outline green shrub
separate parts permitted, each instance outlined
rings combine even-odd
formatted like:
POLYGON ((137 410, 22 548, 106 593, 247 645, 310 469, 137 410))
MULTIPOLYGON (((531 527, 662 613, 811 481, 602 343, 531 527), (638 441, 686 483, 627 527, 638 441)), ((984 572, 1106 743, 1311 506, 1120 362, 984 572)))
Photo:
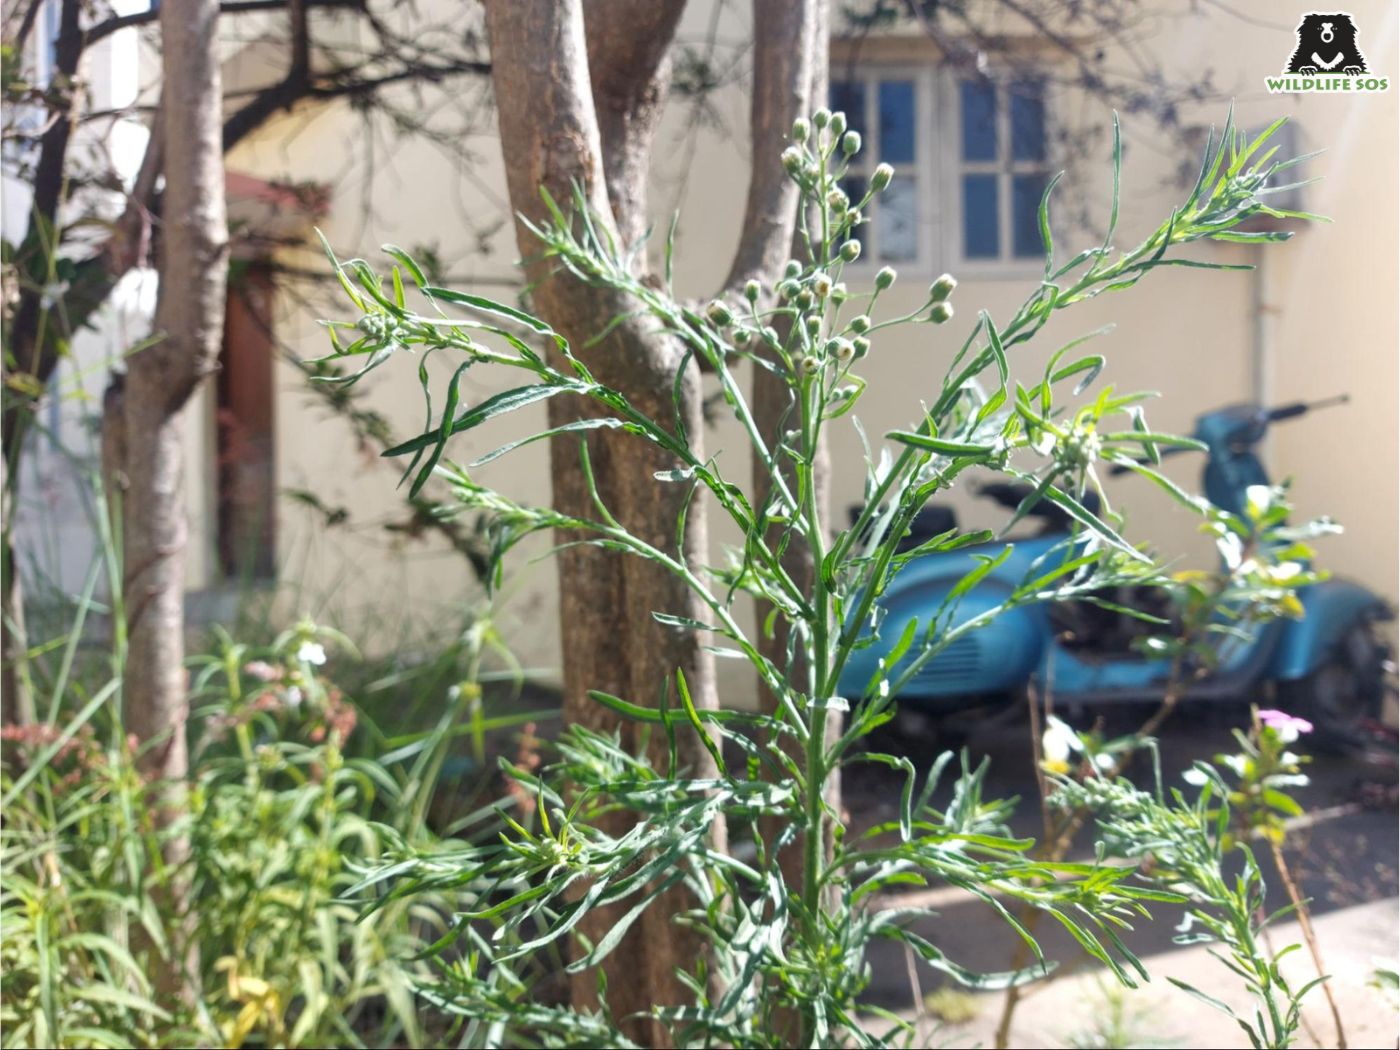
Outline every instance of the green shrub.
MULTIPOLYGON (((1120 864, 1039 862, 1006 827, 1011 804, 982 797, 984 769, 964 767, 948 792, 938 791, 950 754, 921 777, 909 759, 865 750, 861 740, 890 717, 900 688, 950 643, 1011 607, 1083 597, 1126 584, 1163 582, 1153 561, 1121 535, 1121 519, 1092 512, 1082 497, 1105 463, 1142 473, 1195 513, 1205 509, 1154 469, 1161 447, 1194 443, 1152 431, 1142 415, 1143 396, 1105 390, 1083 404, 1062 405, 1066 385, 1081 395, 1105 364, 1068 343, 1028 386, 1012 379, 1012 353, 1058 312, 1169 265, 1215 266, 1176 254, 1194 241, 1278 239, 1236 227, 1263 211, 1267 179, 1287 165, 1261 149, 1274 128, 1251 142, 1230 126, 1208 146, 1196 187, 1165 223, 1130 251, 1105 241, 1061 261, 1052 246, 1048 187, 1039 213, 1046 254, 1043 280, 1006 323, 985 312, 918 380, 948 362, 914 426, 883 433, 890 446, 867 451, 866 504, 851 528, 831 534, 817 511, 815 466, 823 432, 854 409, 866 384, 858 371, 891 325, 948 325, 956 281, 942 277, 912 314, 881 318, 878 303, 897 275, 883 269, 869 293, 851 293, 842 280, 868 200, 847 200, 840 183, 858 142, 843 132, 844 116, 823 111, 797 126, 782 164, 803 191, 805 258, 792 261, 774 289, 753 283, 738 300, 696 309, 635 275, 630 261, 642 246, 613 243, 578 192, 569 211, 547 198, 553 222, 536 229, 544 253, 581 280, 621 292, 712 375, 771 485, 763 500, 725 476, 723 462, 695 453, 679 420, 650 418, 621 392, 603 385, 549 326, 508 305, 434 286, 407 252, 387 246, 395 265, 386 281, 360 259, 334 265, 358 317, 330 322, 333 361, 363 359, 346 383, 414 348, 460 353, 439 424, 386 454, 408 456, 414 492, 437 472, 467 510, 492 514, 495 559, 529 534, 550 529, 649 563, 685 582, 704 606, 707 623, 653 611, 664 625, 714 634, 724 655, 749 661, 777 703, 775 715, 696 709, 682 674, 657 685, 661 702, 593 693, 597 702, 668 740, 669 764, 657 769, 611 735, 571 725, 544 771, 506 767, 523 792, 540 799, 536 821, 511 821, 502 839, 449 850, 408 850, 366 882, 380 892, 369 915, 424 894, 459 891, 471 902, 438 946, 440 973, 421 989, 427 1000, 461 1019, 463 1042, 485 1045, 628 1045, 633 1019, 554 1005, 533 995, 542 951, 569 948, 569 973, 595 972, 606 1005, 601 964, 635 920, 669 890, 683 888, 688 905, 674 920, 703 934, 711 949, 681 975, 690 999, 651 1010, 676 1045, 883 1046, 909 1035, 906 1022, 863 1005, 872 942, 891 938, 954 978, 983 989, 1031 981, 1052 966, 1006 905, 1017 901, 1052 919, 1127 985, 1146 975, 1119 936, 1155 902, 1181 899, 1120 864), (654 480, 712 500, 744 538, 732 564, 699 566, 634 534, 615 519, 594 486, 585 443, 578 460, 597 511, 586 519, 522 505, 441 459, 451 435, 559 394, 591 400, 602 410, 486 454, 484 463, 531 441, 614 427, 663 449, 675 463, 654 480), (924 503, 975 467, 1031 484, 1018 518, 1038 499, 1056 502, 1078 525, 995 609, 958 623, 957 601, 1011 551, 987 545, 942 610, 909 628, 858 698, 837 695, 846 661, 880 629, 879 596, 911 557, 995 540, 991 533, 943 534, 906 553, 897 546, 924 503), (929 910, 885 904, 889 891, 937 880, 966 890, 1015 927, 1034 949, 1034 963, 1013 973, 974 975, 912 928, 929 910), (845 765, 881 762, 905 776, 898 819, 857 840, 829 802, 828 785, 845 765), (784 380, 790 400, 784 433, 763 434, 739 385, 739 367, 763 368, 784 380), (788 625, 792 659, 783 667, 765 657, 735 610, 746 597, 758 598, 788 625), (458 413, 458 379, 466 368, 517 369, 523 384, 458 413), (697 779, 677 762, 681 734, 696 734, 717 760, 719 776, 697 779), (622 919, 596 944, 577 933, 583 916, 602 905, 620 906, 622 919), (719 821, 757 844, 752 862, 725 854, 712 835, 719 821), (802 548, 817 571, 807 587, 785 568, 788 548, 802 548), (639 819, 628 831, 606 832, 600 819, 621 808, 639 819), (429 309, 409 308, 404 286, 415 285, 429 309), (801 857, 794 875, 779 860, 790 849, 801 857), (522 330, 548 346, 542 355, 520 337, 522 330)), ((1113 226, 1117 219, 1120 151, 1115 134, 1113 226)), ((883 166, 870 179, 872 195, 890 182, 883 166)))
MULTIPOLYGON (((471 713, 473 681, 461 678, 435 726, 397 741, 393 755, 370 757, 383 738, 367 734, 359 709, 324 673, 328 658, 348 641, 305 622, 258 648, 221 637, 215 653, 193 659, 192 780, 159 826, 150 813, 156 799, 171 807, 165 787, 142 780, 130 744, 109 718, 114 687, 104 687, 77 713, 60 703, 57 711, 68 721, 5 729, 3 863, 0 1013, 8 1046, 421 1045, 431 1037, 420 1021, 411 986, 432 973, 417 954, 441 934, 451 901, 433 894, 391 905, 366 920, 343 898, 366 866, 382 862, 385 847, 429 849, 438 841, 427 816, 441 768, 460 725, 485 733, 501 723, 471 713), (200 970, 187 975, 192 1001, 150 986, 148 959, 154 952, 184 958, 182 946, 193 946, 200 970), (167 864, 169 841, 184 842, 186 855, 167 864)), ((475 648, 466 670, 475 672, 489 623, 480 621, 464 643, 475 648)), ((81 682, 67 680, 68 700, 84 695, 81 682)))

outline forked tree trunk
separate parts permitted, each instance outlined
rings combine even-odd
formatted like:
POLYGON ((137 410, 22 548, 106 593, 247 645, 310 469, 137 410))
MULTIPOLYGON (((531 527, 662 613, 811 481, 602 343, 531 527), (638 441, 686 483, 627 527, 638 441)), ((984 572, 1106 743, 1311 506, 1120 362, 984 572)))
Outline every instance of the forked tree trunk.
MULTIPOLYGON (((575 182, 582 187, 598 224, 621 237, 644 226, 647 162, 666 77, 664 58, 681 4, 601 3, 590 6, 593 55, 613 89, 595 102, 583 5, 552 0, 497 0, 486 6, 496 98, 512 207, 525 219, 547 221, 540 188, 562 203, 570 200, 575 182)), ((716 706, 711 660, 695 635, 658 624, 650 614, 657 609, 699 618, 699 603, 677 580, 648 563, 591 548, 571 547, 559 559, 566 720, 599 728, 620 728, 627 744, 636 745, 635 726, 617 721, 586 695, 596 688, 649 703, 680 668, 699 707, 716 706)), ((583 355, 600 381, 620 389, 657 420, 671 419, 671 385, 683 357, 676 344, 639 321, 624 323, 585 352, 587 342, 631 306, 619 294, 585 286, 545 262, 527 263, 533 308, 583 355)), ((586 440, 599 495, 618 520, 647 541, 670 548, 684 487, 658 484, 652 473, 674 467, 655 447, 622 433, 595 431, 586 440)), ((670 909, 662 901, 633 927, 613 958, 627 961, 609 975, 608 1005, 616 1017, 647 1013, 653 1005, 680 1002, 684 991, 672 974, 676 968, 692 969, 703 948, 699 938, 668 924, 670 909)), ((579 443, 560 439, 550 449, 555 507, 588 518, 596 513, 581 470, 579 443)), ((690 435, 700 434, 699 376, 693 366, 683 385, 682 408, 690 435)), ((682 736, 682 764, 697 776, 714 775, 713 761, 697 738, 682 736)), ((688 558, 701 557, 706 543, 704 514, 691 511, 684 542, 688 558)), ((557 426, 593 408, 577 399, 554 399, 549 422, 557 426)), ((615 923, 621 912, 601 908, 582 926, 583 935, 596 941, 615 923)), ((626 1027, 644 1045, 662 1045, 665 1033, 649 1021, 635 1021, 626 1027)), ((590 973, 574 983, 573 1000, 584 1008, 596 1004, 596 980, 590 973)), ((528 260, 539 256, 538 242, 524 226, 517 227, 521 254, 528 260)), ((627 818, 618 814, 612 832, 624 832, 627 818)))
MULTIPOLYGON (((634 243, 648 226, 646 192, 654 134, 669 81, 667 54, 684 4, 679 0, 489 0, 487 10, 494 85, 511 206, 526 221, 548 222, 540 190, 565 203, 580 186, 599 228, 624 243, 634 243)), ((559 558, 566 720, 621 733, 625 743, 638 744, 635 729, 590 700, 586 690, 599 689, 650 704, 680 668, 699 707, 716 706, 712 660, 695 634, 660 625, 650 615, 656 610, 704 620, 700 603, 679 581, 649 563, 590 548, 570 547, 559 558)), ((587 342, 634 307, 623 295, 583 285, 539 258, 539 243, 521 222, 516 232, 536 312, 569 340, 600 381, 617 388, 657 421, 671 420, 673 379, 684 365, 680 409, 692 443, 702 435, 699 374, 676 343, 643 319, 624 320, 592 347, 587 342)), ((765 25, 755 58, 755 93, 765 98, 749 202, 756 221, 746 223, 729 289, 752 276, 771 280, 779 272, 793 235, 796 195, 776 162, 786 130, 810 102, 811 77, 794 75, 793 48, 804 52, 815 5, 807 0, 756 0, 754 21, 765 25)), ((606 963, 609 1008, 616 1017, 647 1014, 653 1006, 682 1002, 688 994, 674 976, 676 969, 694 971, 704 940, 671 921, 687 900, 678 892, 652 906, 606 963)), ((657 482, 653 474, 676 466, 656 447, 624 433, 598 430, 585 437, 598 493, 610 512, 638 536, 664 549, 673 547, 676 515, 687 496, 685 487, 657 482)), ((555 507, 589 518, 596 514, 580 465, 579 440, 557 439, 550 448, 555 507)), ((683 554, 694 563, 707 555, 705 507, 698 502, 688 512, 683 554)), ((694 777, 714 774, 714 762, 697 737, 680 737, 681 763, 694 777)), ((558 398, 548 406, 551 426, 597 411, 588 402, 558 398)), ((665 1045, 662 1026, 641 1019, 625 1026, 642 1045, 665 1045)), ((582 935, 597 940, 620 914, 602 909, 582 925, 582 935)), ((572 988, 576 1006, 596 1005, 596 977, 585 973, 572 988)), ((626 818, 619 814, 614 832, 624 831, 626 818)))
MULTIPOLYGON (((128 727, 141 744, 143 769, 172 793, 180 791, 188 772, 186 733, 188 693, 184 659, 184 559, 187 537, 182 482, 182 437, 186 406, 204 378, 216 368, 223 324, 227 262, 227 230, 221 145, 221 86, 216 41, 218 0, 163 0, 160 12, 164 82, 162 118, 165 142, 163 225, 156 327, 161 341, 131 357, 121 399, 125 447, 124 542, 124 598, 129 640, 123 699, 128 727)), ((158 975, 168 991, 183 987, 180 973, 158 975)), ((187 845, 172 840, 167 861, 182 860, 187 845)), ((182 912, 178 885, 169 903, 182 912)))

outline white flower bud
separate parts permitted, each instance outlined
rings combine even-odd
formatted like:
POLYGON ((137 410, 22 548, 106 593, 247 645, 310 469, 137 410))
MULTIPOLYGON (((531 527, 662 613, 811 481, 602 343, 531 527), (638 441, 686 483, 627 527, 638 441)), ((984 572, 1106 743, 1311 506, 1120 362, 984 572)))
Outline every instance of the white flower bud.
POLYGON ((802 150, 796 146, 790 146, 784 150, 781 156, 781 161, 784 168, 790 175, 795 176, 800 175, 805 167, 805 158, 802 150))
POLYGON ((954 313, 952 305, 946 302, 937 302, 932 308, 929 315, 929 319, 936 324, 942 324, 951 319, 954 313))
POLYGON ((719 327, 725 327, 733 323, 733 315, 728 306, 720 300, 714 300, 708 306, 706 312, 709 319, 719 327))
POLYGON ((854 355, 856 359, 862 359, 868 354, 871 347, 870 339, 860 336, 851 341, 854 351, 854 355))
POLYGON ((827 273, 819 271, 813 276, 811 287, 816 296, 823 299, 827 297, 831 294, 833 287, 833 282, 831 278, 827 273))
POLYGON ((858 335, 862 335, 869 331, 872 323, 871 318, 867 315, 862 314, 853 318, 850 323, 850 328, 858 335))
POLYGON ((894 174, 893 168, 888 163, 882 163, 876 167, 870 178, 870 188, 875 192, 881 192, 889 186, 894 174))
POLYGON ((805 356, 800 359, 799 368, 802 374, 806 376, 814 375, 819 372, 822 366, 821 362, 813 356, 805 356))
POLYGON ((809 122, 803 118, 798 118, 793 125, 791 133, 791 138, 798 143, 805 142, 809 134, 810 128, 809 122))
POLYGON ((860 134, 855 131, 848 131, 842 139, 841 144, 842 151, 845 156, 850 157, 858 153, 861 149, 862 141, 860 134))
POLYGON ((860 242, 854 239, 849 239, 841 245, 840 251, 840 255, 843 260, 847 262, 854 262, 859 258, 862 248, 860 242))
POLYGON ((952 275, 944 273, 930 287, 930 298, 935 302, 946 300, 957 286, 957 281, 952 275))
POLYGON ((807 315, 804 319, 804 326, 809 336, 815 336, 820 332, 822 325, 822 320, 820 316, 814 315, 807 315))
POLYGON ((812 121, 813 125, 819 129, 825 128, 831 119, 831 114, 829 110, 825 108, 820 108, 813 114, 812 121))
POLYGON ((751 279, 744 285, 744 297, 751 303, 756 302, 761 294, 761 284, 757 280, 751 279))
POLYGON ((834 347, 832 354, 839 363, 843 365, 848 364, 853 360, 855 352, 853 343, 843 338, 839 338, 833 341, 834 347))
POLYGON ((787 262, 785 267, 784 274, 784 278, 795 278, 802 272, 803 266, 798 260, 792 259, 787 262))
POLYGON ((849 200, 845 192, 838 188, 830 191, 827 196, 827 203, 829 207, 833 212, 840 213, 845 211, 849 204, 849 200))
POLYGON ((880 290, 885 290, 892 286, 895 282, 897 276, 897 272, 893 267, 885 266, 876 274, 875 281, 876 288, 880 290))
POLYGON ((833 140, 843 135, 847 127, 847 119, 844 111, 837 111, 832 114, 830 122, 830 128, 833 140))
POLYGON ((297 650, 296 657, 299 661, 314 665, 323 665, 326 661, 326 656, 324 648, 321 644, 313 641, 308 640, 303 642, 297 650))
POLYGON ((787 278, 779 285, 778 290, 784 300, 790 300, 796 297, 801 291, 801 286, 791 278, 787 278))

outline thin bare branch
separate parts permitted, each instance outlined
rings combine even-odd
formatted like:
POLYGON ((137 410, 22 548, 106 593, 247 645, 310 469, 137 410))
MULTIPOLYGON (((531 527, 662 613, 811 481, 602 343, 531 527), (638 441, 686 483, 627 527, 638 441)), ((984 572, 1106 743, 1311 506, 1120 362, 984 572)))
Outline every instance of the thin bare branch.
MULTIPOLYGON (((794 121, 813 109, 816 66, 822 68, 821 89, 825 91, 825 40, 817 41, 822 4, 805 0, 781 3, 759 0, 753 3, 754 37, 751 133, 753 157, 777 156, 784 147, 794 121)), ((798 188, 778 164, 752 164, 741 238, 724 288, 732 295, 750 278, 770 278, 780 271, 789 253, 797 217, 798 188)))

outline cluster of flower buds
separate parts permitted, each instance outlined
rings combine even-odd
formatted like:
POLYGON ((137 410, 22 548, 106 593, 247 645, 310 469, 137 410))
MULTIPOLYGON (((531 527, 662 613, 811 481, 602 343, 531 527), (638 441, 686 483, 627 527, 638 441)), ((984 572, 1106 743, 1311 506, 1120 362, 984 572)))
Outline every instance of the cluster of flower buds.
POLYGON ((397 319, 386 314, 378 313, 370 313, 363 316, 357 321, 356 326, 363 334, 380 343, 402 342, 403 338, 400 329, 400 325, 397 319))
POLYGON ((1055 458, 1061 466, 1073 476, 1079 477, 1098 459, 1102 451, 1103 442, 1093 421, 1090 419, 1076 422, 1056 445, 1055 458))
POLYGON ((956 279, 945 273, 938 278, 930 287, 929 294, 931 305, 929 320, 936 324, 941 324, 951 319, 954 313, 952 305, 948 300, 957 285, 956 279))
MULTIPOLYGON (((859 153, 863 144, 860 132, 849 130, 846 114, 822 109, 814 114, 810 122, 803 117, 795 121, 791 130, 792 144, 781 155, 782 165, 789 175, 809 190, 817 190, 817 199, 824 199, 832 212, 839 215, 849 213, 858 220, 860 214, 850 211, 852 204, 844 191, 835 183, 834 172, 827 170, 829 182, 825 185, 817 185, 822 158, 838 156, 847 162, 859 153)), ((894 172, 887 163, 876 169, 872 186, 877 192, 887 186, 894 172)))
MULTIPOLYGON (((836 280, 842 266, 861 260, 864 245, 855 231, 864 220, 859 209, 870 199, 852 200, 843 181, 848 163, 863 148, 860 132, 849 128, 846 114, 821 108, 808 119, 797 119, 791 128, 791 143, 781 156, 784 168, 799 185, 806 200, 824 210, 822 232, 831 236, 823 245, 830 255, 809 267, 796 260, 789 261, 772 291, 780 311, 789 315, 798 345, 785 344, 771 328, 736 321, 730 306, 716 300, 705 309, 708 319, 719 328, 734 327, 733 345, 745 347, 759 340, 776 350, 791 352, 792 375, 799 381, 831 372, 836 379, 871 351, 870 334, 877 326, 865 311, 848 321, 835 321, 828 306, 838 308, 850 298, 843 284, 836 280)), ((946 273, 930 285, 925 317, 938 325, 950 320, 954 313, 950 298, 958 282, 946 273)), ((875 167, 866 181, 871 196, 890 187, 895 170, 883 162, 875 167)), ((876 295, 894 286, 897 275, 893 268, 885 265, 872 277, 876 295)), ((763 298, 763 287, 755 280, 744 285, 743 297, 755 307, 763 298)), ((846 387, 847 394, 853 397, 858 387, 846 387)))

